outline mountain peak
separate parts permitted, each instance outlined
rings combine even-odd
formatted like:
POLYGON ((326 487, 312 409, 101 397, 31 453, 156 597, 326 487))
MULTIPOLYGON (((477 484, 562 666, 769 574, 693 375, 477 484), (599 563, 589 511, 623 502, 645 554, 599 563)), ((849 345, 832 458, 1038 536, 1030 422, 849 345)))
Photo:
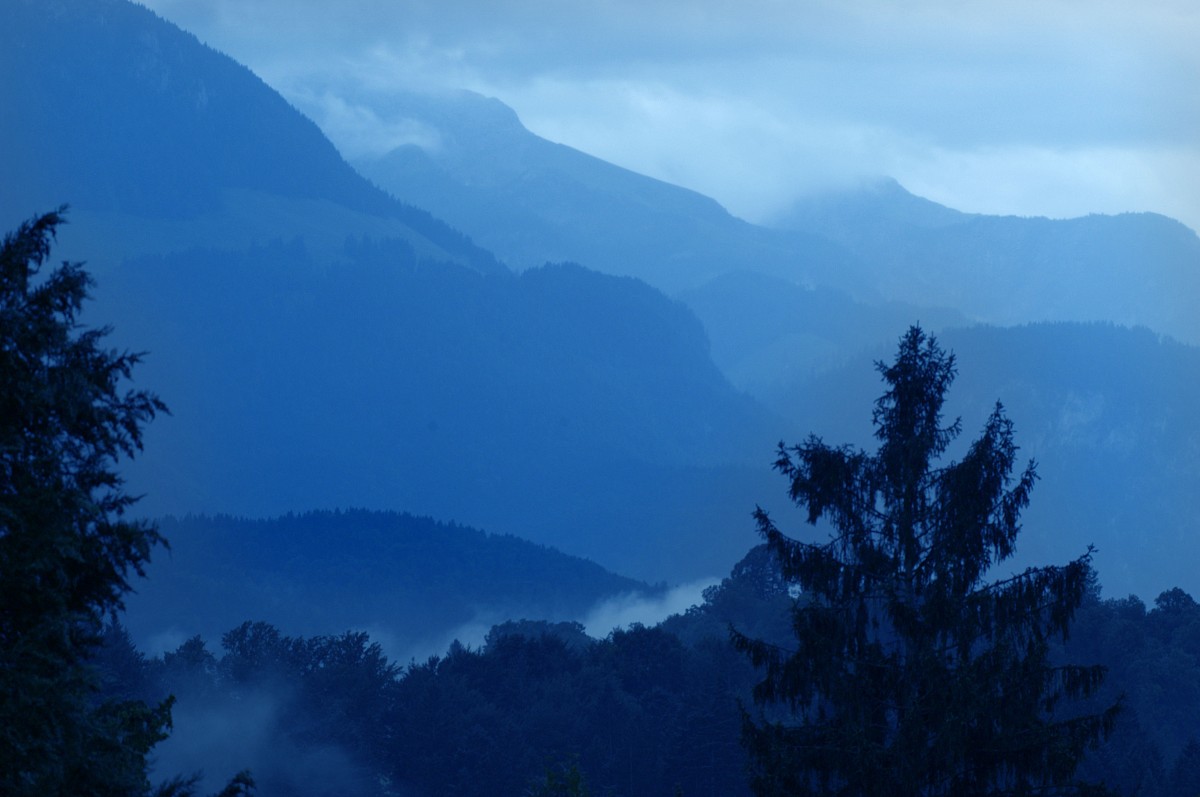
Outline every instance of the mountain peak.
POLYGON ((863 225, 878 228, 904 227, 937 228, 959 223, 971 216, 911 193, 893 178, 885 177, 862 182, 851 188, 809 195, 798 200, 786 211, 778 216, 770 225, 777 228, 813 232, 828 235, 831 229, 863 225))

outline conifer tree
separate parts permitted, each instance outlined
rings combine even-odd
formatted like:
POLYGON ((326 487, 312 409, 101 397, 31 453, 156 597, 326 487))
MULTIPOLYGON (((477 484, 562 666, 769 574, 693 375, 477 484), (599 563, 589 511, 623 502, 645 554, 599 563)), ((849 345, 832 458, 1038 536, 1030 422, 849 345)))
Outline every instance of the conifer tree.
POLYGON ((1064 637, 1088 586, 1091 551, 1064 566, 1035 568, 991 582, 989 569, 1013 556, 1023 510, 1036 478, 1034 462, 1014 477, 1017 450, 1011 425, 999 403, 961 460, 942 465, 941 458, 962 427, 959 421, 942 427, 942 406, 955 372, 955 360, 917 326, 903 337, 894 364, 876 364, 888 388, 873 409, 877 453, 828 445, 815 435, 795 447, 780 446, 775 466, 790 482, 790 498, 807 512, 808 522, 828 521, 829 541, 811 544, 786 537, 760 507, 755 519, 786 579, 801 590, 792 614, 797 649, 790 651, 733 632, 734 644, 765 672, 754 693, 758 714, 744 713, 743 740, 750 754, 752 787, 757 795, 925 795, 1078 794, 1089 788, 1072 780, 1080 756, 1110 731, 1117 707, 1093 715, 1072 710, 1071 699, 1093 695, 1105 674, 1101 667, 1055 666, 1048 655, 1052 638, 1064 637))
MULTIPOLYGON (((171 697, 152 707, 139 700, 103 699, 93 663, 109 620, 121 609, 133 575, 141 576, 155 546, 165 543, 154 524, 125 516, 138 499, 125 492, 117 465, 141 451, 144 425, 167 408, 154 394, 126 386, 141 355, 105 348, 106 328, 84 328, 77 322, 92 280, 80 263, 67 263, 43 273, 62 215, 62 209, 27 221, 0 242, 0 793, 6 797, 98 795, 192 797, 198 777, 176 777, 154 787, 149 780, 149 754, 171 729, 171 697)), ((239 772, 215 797, 247 797, 255 783, 247 772, 239 772)))
MULTIPOLYGON (((115 463, 140 449, 143 424, 165 408, 152 393, 122 388, 139 357, 103 347, 105 329, 82 329, 76 321, 91 280, 78 263, 42 272, 61 215, 56 211, 24 224, 0 243, 0 794, 15 795, 141 794, 149 792, 147 753, 163 737, 170 722, 170 701, 151 708, 140 702, 102 702, 88 659, 99 642, 105 618, 120 608, 131 573, 141 573, 153 547, 161 541, 154 526, 123 517, 135 499, 124 492, 115 463)), ((168 789, 182 794, 184 783, 175 781, 168 789)))

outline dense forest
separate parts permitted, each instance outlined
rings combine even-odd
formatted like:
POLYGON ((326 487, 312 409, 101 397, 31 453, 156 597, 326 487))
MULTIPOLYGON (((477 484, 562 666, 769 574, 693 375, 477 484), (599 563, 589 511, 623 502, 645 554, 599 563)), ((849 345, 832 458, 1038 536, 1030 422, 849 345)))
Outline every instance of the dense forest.
MULTIPOLYGON (((595 795, 749 795, 739 705, 748 705, 760 674, 729 644, 729 626, 751 635, 788 644, 790 596, 764 546, 755 549, 696 607, 653 627, 618 628, 603 639, 590 638, 576 623, 508 622, 494 626, 480 648, 453 645, 446 653, 421 661, 393 662, 363 633, 310 637, 287 636, 268 624, 248 622, 227 630, 218 642, 197 637, 156 657, 142 655, 119 623, 109 627, 97 658, 108 694, 152 702, 174 694, 177 732, 156 751, 159 768, 169 772, 205 771, 216 781, 249 767, 263 794, 308 795, 365 794, 489 795, 534 793, 550 773, 576 766, 595 795)), ((1083 778, 1105 783, 1118 794, 1151 797, 1193 797, 1200 785, 1200 743, 1195 724, 1200 697, 1200 605, 1178 588, 1160 595, 1150 607, 1137 598, 1102 598, 1097 584, 1077 614, 1070 641, 1054 655, 1074 661, 1104 664, 1109 672, 1096 704, 1124 696, 1114 735, 1083 760, 1083 778)))

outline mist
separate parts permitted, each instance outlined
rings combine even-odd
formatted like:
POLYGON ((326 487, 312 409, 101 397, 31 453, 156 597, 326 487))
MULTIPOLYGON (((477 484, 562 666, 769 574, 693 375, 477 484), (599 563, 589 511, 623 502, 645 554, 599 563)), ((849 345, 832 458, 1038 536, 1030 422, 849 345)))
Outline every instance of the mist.
POLYGON ((703 603, 705 590, 719 583, 721 579, 711 578, 672 587, 659 596, 648 596, 640 594, 625 594, 604 599, 581 620, 586 631, 591 637, 602 638, 615 629, 626 628, 635 624, 654 626, 671 616, 680 614, 703 603))

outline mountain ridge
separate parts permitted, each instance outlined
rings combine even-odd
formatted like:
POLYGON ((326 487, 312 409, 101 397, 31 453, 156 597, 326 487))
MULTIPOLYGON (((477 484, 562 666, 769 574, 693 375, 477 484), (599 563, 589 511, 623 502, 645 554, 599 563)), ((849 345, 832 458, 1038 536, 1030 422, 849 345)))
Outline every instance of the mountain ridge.
POLYGON ((397 661, 442 652, 455 628, 461 633, 506 619, 579 620, 604 599, 637 594, 649 599, 662 589, 612 573, 591 561, 509 535, 497 535, 406 513, 341 510, 305 512, 258 520, 226 516, 164 517, 157 522, 172 549, 153 558, 147 579, 129 599, 124 624, 150 650, 172 649, 195 635, 212 640, 251 617, 291 634, 334 635, 351 628, 368 629, 397 661), (201 595, 207 605, 203 617, 188 609, 201 595))
POLYGON ((698 285, 724 272, 730 261, 751 257, 760 269, 775 274, 796 274, 797 263, 813 271, 857 267, 842 248, 805 233, 768 230, 733 216, 710 197, 614 165, 564 145, 544 140, 525 129, 510 108, 502 130, 477 126, 481 108, 494 108, 499 101, 468 92, 434 95, 407 92, 384 99, 381 113, 434 130, 436 143, 406 144, 382 156, 357 158, 354 163, 362 173, 399 198, 427 207, 472 234, 517 269, 565 259, 608 273, 638 277, 671 294, 698 285), (794 245, 797 238, 803 239, 804 249, 794 245))
POLYGON ((954 307, 974 321, 1008 324, 1064 320, 1145 325, 1192 343, 1200 343, 1200 323, 1188 300, 1200 294, 1200 238, 1182 223, 1157 214, 1099 214, 1063 220, 964 213, 914 195, 889 178, 866 182, 850 190, 811 195, 763 226, 728 215, 717 203, 694 202, 694 192, 637 175, 539 137, 522 127, 514 113, 505 113, 503 136, 476 125, 478 116, 454 109, 499 102, 466 93, 439 98, 399 92, 382 99, 366 95, 361 101, 390 119, 422 124, 450 145, 408 144, 382 156, 356 159, 355 165, 383 188, 435 211, 468 230, 517 267, 568 258, 608 273, 638 276, 672 295, 684 295, 728 274, 757 272, 807 287, 833 288, 864 304, 899 302, 915 306, 954 307), (655 187, 651 208, 641 200, 644 185, 655 187))
MULTIPOLYGON (((5 44, 0 53, 0 72, 38 77, 34 80, 7 80, 0 84, 0 104, 20 112, 6 113, 0 123, 0 167, 23 192, 0 195, 0 211, 17 221, 33 211, 70 203, 76 215, 97 214, 102 222, 116 213, 139 218, 142 225, 172 230, 195 218, 225 212, 230 189, 295 200, 329 202, 363 218, 389 220, 396 234, 419 243, 431 256, 461 262, 489 272, 499 269, 492 256, 423 210, 396 201, 354 172, 316 126, 250 71, 145 8, 122 0, 60 0, 49 6, 29 0, 15 0, 0 8, 5 44)), ((111 236, 104 240, 109 259, 124 251, 120 237, 111 236)), ((254 226, 254 213, 234 213, 240 223, 254 226)), ((259 229, 259 238, 269 238, 276 230, 259 229)))

